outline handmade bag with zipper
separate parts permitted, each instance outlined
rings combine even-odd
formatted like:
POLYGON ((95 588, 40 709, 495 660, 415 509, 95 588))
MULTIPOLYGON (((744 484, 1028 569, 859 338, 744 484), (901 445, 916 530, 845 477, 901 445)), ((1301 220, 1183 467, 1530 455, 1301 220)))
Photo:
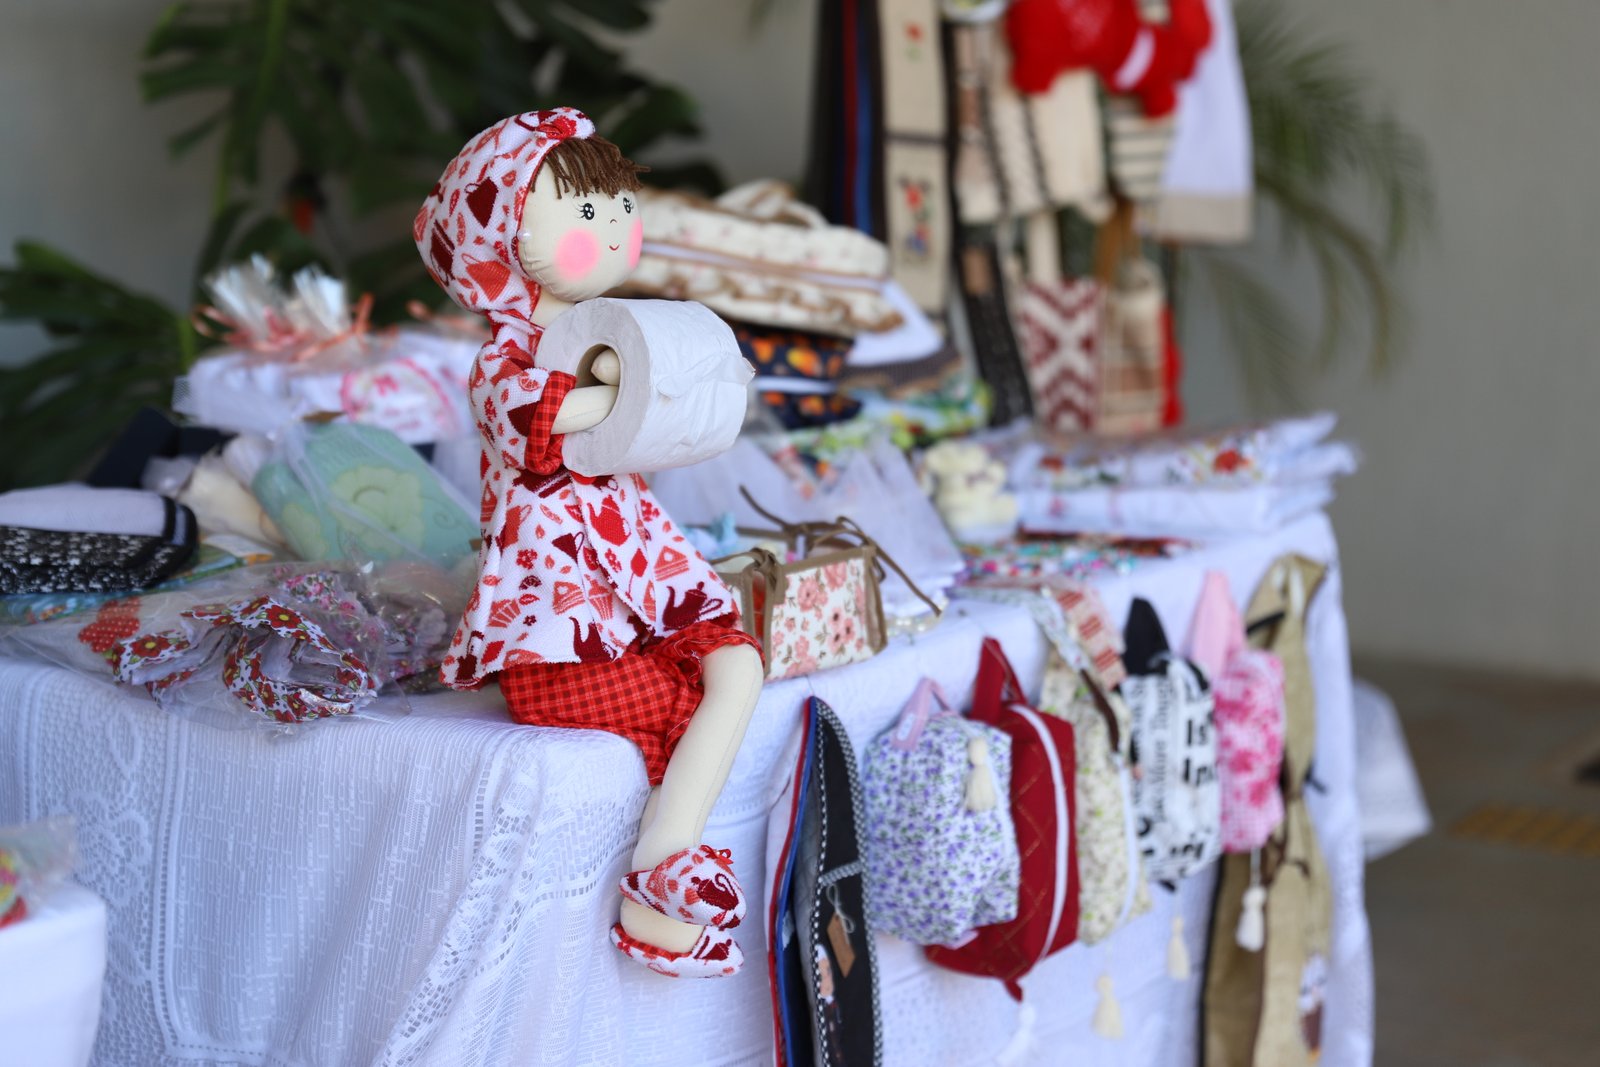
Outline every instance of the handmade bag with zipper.
POLYGON ((1134 774, 1132 794, 1140 840, 1150 880, 1172 884, 1215 860, 1220 853, 1220 791, 1217 776, 1212 694, 1208 679, 1191 662, 1172 654, 1158 616, 1149 601, 1135 599, 1124 636, 1128 677, 1120 687, 1132 713, 1134 774))
POLYGON ((745 492, 745 499, 778 529, 740 531, 786 543, 785 559, 762 546, 712 562, 739 598, 741 626, 761 643, 768 680, 790 678, 867 659, 884 649, 888 636, 880 586, 888 567, 938 615, 940 607, 923 593, 877 543, 849 518, 841 517, 832 523, 789 523, 765 511, 745 492))
POLYGON ((1012 767, 1011 737, 997 728, 967 719, 952 709, 936 681, 922 679, 893 727, 873 742, 865 764, 866 834, 869 916, 873 928, 925 946, 955 942, 977 927, 1010 921, 1017 914, 1021 861, 1009 802, 1012 767))
POLYGON ((1022 1000, 1020 981, 1039 961, 1071 944, 1077 937, 1079 914, 1079 883, 1074 826, 1076 753, 1073 727, 1065 721, 1039 712, 1029 704, 998 642, 989 637, 983 643, 971 719, 997 728, 1010 736, 1012 761, 1010 801, 1022 863, 1017 916, 1008 922, 978 927, 969 939, 955 945, 927 947, 926 954, 932 962, 964 973, 1000 978, 1014 998, 1022 1000))
POLYGON ((1095 944, 1152 907, 1132 805, 1132 781, 1127 762, 1132 731, 1125 703, 1104 693, 1088 671, 1073 668, 1053 649, 1048 660, 1039 709, 1068 721, 1073 726, 1077 760, 1075 783, 1077 855, 1080 879, 1079 941, 1095 944))
POLYGON ((1261 848, 1283 820, 1284 805, 1280 782, 1285 730, 1283 663, 1271 651, 1247 647, 1245 630, 1224 574, 1214 570, 1207 574, 1191 631, 1189 657, 1213 679, 1219 780, 1221 792, 1221 839, 1224 853, 1251 853, 1261 848))

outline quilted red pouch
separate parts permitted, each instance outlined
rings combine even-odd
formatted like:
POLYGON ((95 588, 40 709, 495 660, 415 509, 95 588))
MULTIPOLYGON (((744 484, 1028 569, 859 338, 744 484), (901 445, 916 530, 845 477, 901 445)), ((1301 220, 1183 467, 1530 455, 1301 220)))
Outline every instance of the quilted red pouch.
POLYGON ((1008 922, 977 928, 969 939, 956 946, 930 946, 925 951, 932 962, 964 973, 1000 978, 1015 999, 1023 998, 1019 982, 1039 961, 1077 940, 1080 894, 1074 826, 1075 743, 1072 726, 1062 719, 1040 713, 1029 705, 998 642, 991 638, 983 642, 971 720, 998 727, 1012 738, 1011 804, 1022 862, 1018 917, 1008 922))

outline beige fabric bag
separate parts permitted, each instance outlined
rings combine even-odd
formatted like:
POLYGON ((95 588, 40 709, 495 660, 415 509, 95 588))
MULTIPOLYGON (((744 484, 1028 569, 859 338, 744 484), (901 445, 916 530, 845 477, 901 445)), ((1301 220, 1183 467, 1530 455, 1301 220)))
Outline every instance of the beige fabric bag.
POLYGON ((1283 663, 1286 704, 1284 767, 1285 819, 1261 851, 1254 873, 1250 854, 1232 854, 1223 858, 1204 989, 1204 1064, 1208 1067, 1310 1067, 1320 1054, 1324 997, 1331 932, 1332 893, 1329 875, 1303 796, 1315 748, 1316 708, 1305 632, 1306 608, 1326 572, 1326 566, 1296 554, 1279 558, 1256 591, 1246 612, 1253 646, 1275 653, 1283 663), (1252 905, 1251 896, 1262 898, 1259 912, 1252 905))

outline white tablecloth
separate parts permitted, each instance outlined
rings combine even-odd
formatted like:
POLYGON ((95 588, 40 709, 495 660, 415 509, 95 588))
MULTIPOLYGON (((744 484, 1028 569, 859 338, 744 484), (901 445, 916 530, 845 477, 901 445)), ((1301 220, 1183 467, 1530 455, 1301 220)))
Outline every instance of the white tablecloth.
POLYGON ((80 1067, 89 1062, 101 1006, 107 943, 107 909, 98 896, 81 886, 66 882, 28 900, 28 917, 0 931, 0 1063, 31 1067, 80 1067))
MULTIPOLYGON (((747 1064, 770 1060, 770 1010, 759 922, 746 922, 739 940, 754 964, 731 980, 671 983, 623 960, 605 941, 646 790, 641 761, 629 743, 602 733, 523 728, 506 723, 494 693, 429 697, 400 723, 332 723, 289 740, 195 726, 165 715, 143 698, 64 671, 0 660, 0 823, 70 812, 78 817, 82 881, 105 898, 112 914, 108 985, 95 1061, 105 1065, 160 1064, 747 1064)), ((839 711, 858 750, 890 722, 920 675, 932 675, 952 694, 970 693, 983 634, 999 637, 1025 681, 1039 681, 1043 638, 1023 611, 974 603, 952 612, 934 632, 896 645, 867 663, 767 687, 706 835, 709 844, 733 849, 740 878, 753 893, 762 883, 764 822, 773 773, 805 697, 814 692, 839 711)), ((1199 976, 1180 984, 1164 975, 1172 909, 1182 908, 1198 973, 1213 878, 1197 877, 1102 946, 1075 946, 1044 963, 1024 985, 1039 1008, 1037 1063, 1153 1064, 1194 1062, 1199 976), (1128 1037, 1112 1044, 1090 1033, 1094 978, 1108 967, 1115 978, 1128 1037)), ((1309 798, 1336 883, 1335 931, 1325 1031, 1328 1067, 1364 1067, 1371 1059, 1371 976, 1354 774, 1347 646, 1336 565, 1312 609, 1310 639, 1319 703, 1317 777, 1328 789, 1309 798)), ((886 1062, 892 1065, 985 1064, 1011 1039, 1017 1009, 996 983, 932 969, 910 945, 881 940, 886 1062)), ((1270 537, 1237 542, 1102 582, 1107 607, 1120 619, 1134 594, 1150 598, 1179 642, 1208 567, 1224 569, 1242 599, 1282 550, 1334 561, 1333 532, 1319 515, 1270 537)))

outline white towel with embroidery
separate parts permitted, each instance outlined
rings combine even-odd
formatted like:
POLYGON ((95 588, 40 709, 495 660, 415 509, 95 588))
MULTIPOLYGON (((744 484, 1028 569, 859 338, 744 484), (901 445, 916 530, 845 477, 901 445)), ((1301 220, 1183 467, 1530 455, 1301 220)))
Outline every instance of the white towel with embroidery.
POLYGON ((1180 86, 1175 125, 1155 213, 1155 233, 1160 239, 1217 243, 1241 243, 1250 237, 1253 207, 1253 159, 1251 125, 1230 0, 1206 0, 1213 30, 1212 42, 1199 58, 1193 76, 1180 86))

